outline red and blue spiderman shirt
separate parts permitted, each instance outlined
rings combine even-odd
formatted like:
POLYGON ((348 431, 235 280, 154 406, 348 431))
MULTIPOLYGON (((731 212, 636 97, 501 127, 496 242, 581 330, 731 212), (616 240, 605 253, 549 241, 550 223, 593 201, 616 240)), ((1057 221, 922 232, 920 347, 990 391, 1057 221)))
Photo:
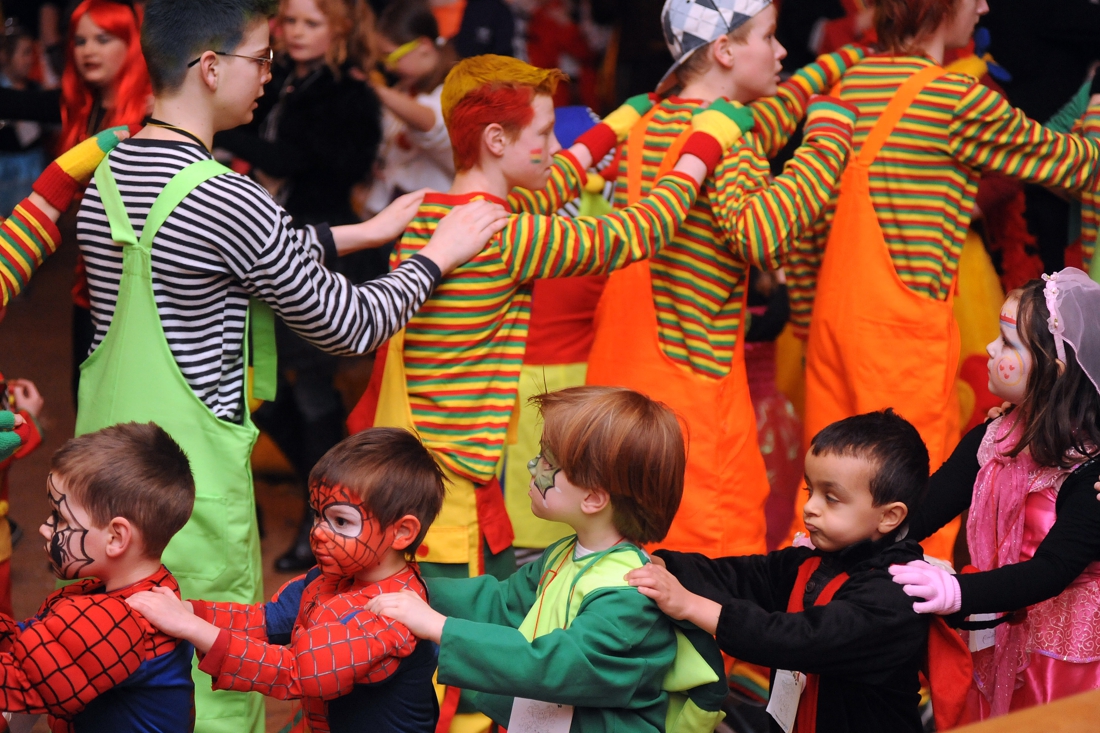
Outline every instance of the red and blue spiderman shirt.
POLYGON ((163 565, 154 575, 123 589, 108 592, 97 578, 79 581, 50 594, 34 617, 21 623, 0 615, 0 710, 15 713, 48 714, 52 733, 190 733, 194 728, 194 688, 191 676, 192 645, 159 632, 125 602, 130 595, 160 586, 179 594, 178 583, 163 565))
POLYGON ((361 583, 350 577, 324 575, 317 568, 287 583, 268 603, 253 605, 191 601, 196 615, 223 629, 199 666, 213 678, 213 688, 257 692, 280 699, 301 699, 307 728, 314 733, 344 733, 367 730, 377 733, 434 733, 438 716, 438 704, 432 681, 438 651, 431 642, 419 642, 404 625, 365 610, 367 603, 378 594, 412 590, 427 601, 427 590, 414 565, 409 565, 399 573, 377 582, 361 583))

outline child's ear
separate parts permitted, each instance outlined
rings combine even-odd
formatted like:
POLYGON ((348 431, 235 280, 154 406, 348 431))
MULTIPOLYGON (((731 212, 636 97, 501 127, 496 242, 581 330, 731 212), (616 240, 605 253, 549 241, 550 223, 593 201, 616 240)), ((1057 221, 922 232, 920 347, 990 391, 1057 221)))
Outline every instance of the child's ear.
POLYGON ((878 528, 878 532, 883 535, 888 534, 898 528, 906 520, 908 513, 908 508, 906 504, 902 502, 893 502, 878 508, 882 511, 878 528))
POLYGON ((601 511, 610 504, 610 495, 606 490, 597 488, 587 490, 581 501, 581 509, 584 514, 595 514, 601 511))
POLYGON ((733 49, 734 42, 728 34, 721 36, 714 41, 710 49, 703 49, 704 51, 712 54, 714 63, 718 64, 722 68, 727 70, 732 69, 734 64, 733 49))
POLYGON ((409 547, 419 534, 421 529, 421 523, 419 519, 412 515, 405 515, 400 518, 392 525, 394 530, 394 540, 392 546, 396 550, 403 551, 409 547))
POLYGON ((504 129, 499 123, 489 123, 482 132, 482 142, 486 149, 493 155, 497 157, 502 157, 508 142, 504 129))
POLYGON ((108 523, 106 530, 108 537, 105 552, 108 558, 115 559, 125 554, 132 546, 141 544, 140 534, 136 530, 128 519, 121 517, 115 517, 108 523))

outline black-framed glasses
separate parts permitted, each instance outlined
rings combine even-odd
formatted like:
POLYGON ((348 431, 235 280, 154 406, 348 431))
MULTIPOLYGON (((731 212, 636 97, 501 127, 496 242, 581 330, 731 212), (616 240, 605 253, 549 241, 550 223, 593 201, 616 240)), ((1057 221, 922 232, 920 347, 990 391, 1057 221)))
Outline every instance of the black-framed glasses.
MULTIPOLYGON (((250 60, 255 62, 259 65, 262 72, 268 70, 273 62, 274 58, 274 50, 269 48, 265 56, 255 57, 227 52, 213 51, 216 55, 242 58, 250 60)), ((191 68, 201 61, 201 56, 188 63, 187 68, 191 68)))

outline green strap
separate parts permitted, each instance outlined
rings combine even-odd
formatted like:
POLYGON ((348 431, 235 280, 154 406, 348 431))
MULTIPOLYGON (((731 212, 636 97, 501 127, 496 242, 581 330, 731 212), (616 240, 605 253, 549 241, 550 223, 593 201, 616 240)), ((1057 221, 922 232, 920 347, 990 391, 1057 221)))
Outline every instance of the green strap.
POLYGON ((1095 282, 1100 283, 1100 231, 1098 231, 1097 239, 1096 240, 1090 265, 1089 274, 1090 278, 1095 282))
MULTIPOLYGON (((146 253, 150 253, 153 239, 170 214, 197 186, 210 179, 229 172, 227 168, 211 158, 191 163, 173 177, 158 196, 150 210, 140 240, 136 236, 108 163, 109 155, 100 164, 95 173, 96 183, 111 227, 112 239, 125 246, 134 246, 146 253)), ((262 400, 273 400, 275 396, 277 362, 275 340, 274 313, 265 302, 252 297, 249 306, 248 320, 251 336, 251 350, 246 340, 244 359, 245 365, 249 363, 250 352, 253 369, 252 396, 262 400)))

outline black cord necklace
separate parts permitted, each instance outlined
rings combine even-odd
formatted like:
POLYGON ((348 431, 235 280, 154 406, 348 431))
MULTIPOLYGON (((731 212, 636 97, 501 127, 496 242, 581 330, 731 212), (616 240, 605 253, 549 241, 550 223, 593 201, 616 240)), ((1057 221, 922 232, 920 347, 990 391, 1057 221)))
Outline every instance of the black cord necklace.
POLYGON ((146 124, 148 125, 170 130, 186 137, 198 144, 205 150, 210 151, 206 144, 196 135, 187 130, 151 117, 147 119, 146 124))

